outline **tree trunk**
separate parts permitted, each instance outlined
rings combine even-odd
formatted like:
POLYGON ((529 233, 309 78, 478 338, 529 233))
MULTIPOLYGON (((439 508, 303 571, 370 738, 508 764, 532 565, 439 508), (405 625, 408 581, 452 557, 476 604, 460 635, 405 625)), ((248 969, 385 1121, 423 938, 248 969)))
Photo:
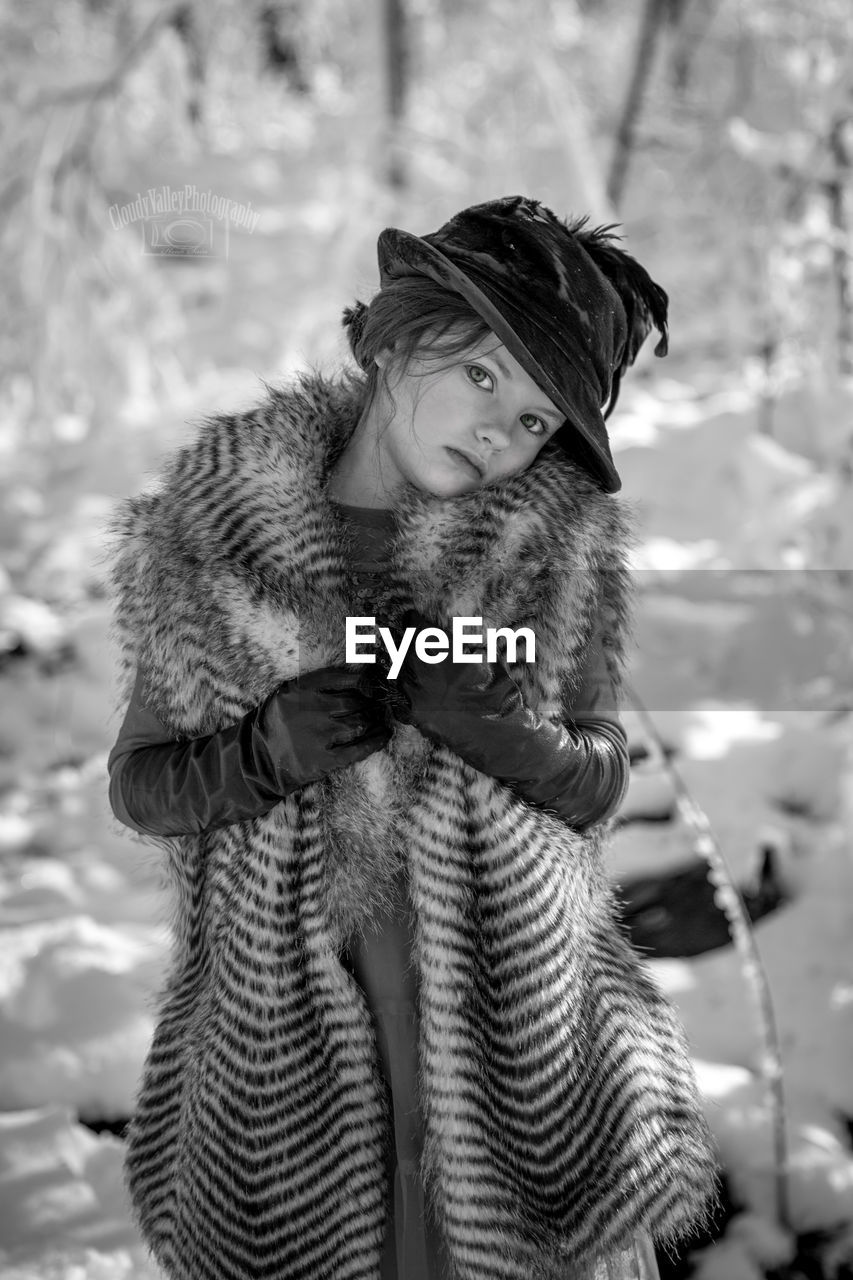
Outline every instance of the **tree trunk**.
POLYGON ((407 184, 407 173, 402 141, 408 85, 408 36, 405 0, 383 0, 383 29, 386 70, 386 145, 385 172, 386 180, 392 188, 401 189, 407 184))
POLYGON ((853 163, 853 113, 845 112, 835 118, 830 131, 829 144, 834 170, 832 178, 827 185, 833 231, 833 263, 838 309, 838 358, 840 372, 844 378, 853 375, 853 258, 849 248, 851 231, 850 198, 851 167, 853 163))
POLYGON ((635 133, 641 110, 643 98, 653 64, 658 40, 669 11, 669 0, 645 0, 644 8, 631 78, 616 135, 616 142, 607 183, 607 195, 612 206, 618 210, 626 186, 628 171, 634 147, 635 133))
POLYGON ((685 95, 689 89, 694 59, 716 16, 720 0, 702 0, 699 4, 684 0, 670 11, 674 37, 674 43, 670 59, 670 71, 673 87, 678 95, 685 95))

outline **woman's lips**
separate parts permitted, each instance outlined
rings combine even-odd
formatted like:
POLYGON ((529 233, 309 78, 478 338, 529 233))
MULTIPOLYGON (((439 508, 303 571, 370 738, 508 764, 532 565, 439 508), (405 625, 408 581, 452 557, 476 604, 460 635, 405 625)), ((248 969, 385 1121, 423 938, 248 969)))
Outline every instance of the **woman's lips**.
POLYGON ((463 454, 451 447, 445 447, 447 451, 456 463, 461 467, 467 470, 469 474, 479 479, 481 478, 481 473, 477 467, 463 454))

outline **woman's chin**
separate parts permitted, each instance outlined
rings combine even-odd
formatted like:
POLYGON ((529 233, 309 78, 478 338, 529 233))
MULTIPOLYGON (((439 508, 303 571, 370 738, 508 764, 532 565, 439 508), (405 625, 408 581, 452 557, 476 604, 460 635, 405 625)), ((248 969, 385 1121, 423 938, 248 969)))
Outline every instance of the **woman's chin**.
POLYGON ((462 496, 472 492, 478 487, 475 482, 467 481, 463 476, 458 479, 432 478, 428 481, 419 481, 418 486, 424 491, 438 498, 450 498, 462 496))
POLYGON ((421 487, 440 497, 452 497, 473 492, 480 486, 480 479, 457 468, 442 469, 436 468, 429 473, 419 477, 416 483, 421 487))

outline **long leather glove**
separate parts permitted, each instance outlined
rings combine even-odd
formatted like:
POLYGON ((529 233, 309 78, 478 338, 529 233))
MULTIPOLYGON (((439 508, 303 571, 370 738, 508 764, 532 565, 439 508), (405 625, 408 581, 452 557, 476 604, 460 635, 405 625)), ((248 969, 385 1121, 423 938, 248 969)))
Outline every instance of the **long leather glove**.
MULTIPOLYGON (((579 830, 614 813, 624 797, 629 775, 627 744, 622 726, 591 721, 583 725, 553 725, 525 703, 521 691, 502 662, 453 663, 449 656, 437 664, 424 663, 410 646, 395 681, 388 680, 390 705, 396 718, 415 725, 431 740, 446 745, 475 768, 505 783, 525 800, 552 811, 579 830)), ((403 627, 415 626, 418 630, 434 624, 418 611, 408 610, 402 620, 403 627)))
POLYGON ((284 683, 261 704, 228 728, 185 742, 175 742, 152 713, 140 705, 141 672, 121 732, 109 760, 111 805, 118 819, 146 834, 173 835, 196 833, 265 814, 285 796, 335 770, 365 758, 388 743, 392 734, 375 677, 343 667, 328 667, 306 673, 284 683))

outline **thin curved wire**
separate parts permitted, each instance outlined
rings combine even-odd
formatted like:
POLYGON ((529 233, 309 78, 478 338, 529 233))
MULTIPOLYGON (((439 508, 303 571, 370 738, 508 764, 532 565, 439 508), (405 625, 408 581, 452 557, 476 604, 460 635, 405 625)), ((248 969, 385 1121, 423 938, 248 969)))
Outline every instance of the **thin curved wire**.
POLYGON ((777 1220, 784 1229, 791 1230, 787 1173, 788 1167, 788 1147, 783 1067, 780 1042, 771 991, 747 909, 707 815, 690 791, 666 750, 656 725, 641 698, 632 686, 626 684, 626 691, 659 755, 660 762, 672 782, 680 815, 695 833, 694 851, 707 862, 711 882, 716 891, 713 899, 726 917, 745 977, 757 1007, 762 1048, 761 1073, 768 1091, 773 1131, 777 1220))

